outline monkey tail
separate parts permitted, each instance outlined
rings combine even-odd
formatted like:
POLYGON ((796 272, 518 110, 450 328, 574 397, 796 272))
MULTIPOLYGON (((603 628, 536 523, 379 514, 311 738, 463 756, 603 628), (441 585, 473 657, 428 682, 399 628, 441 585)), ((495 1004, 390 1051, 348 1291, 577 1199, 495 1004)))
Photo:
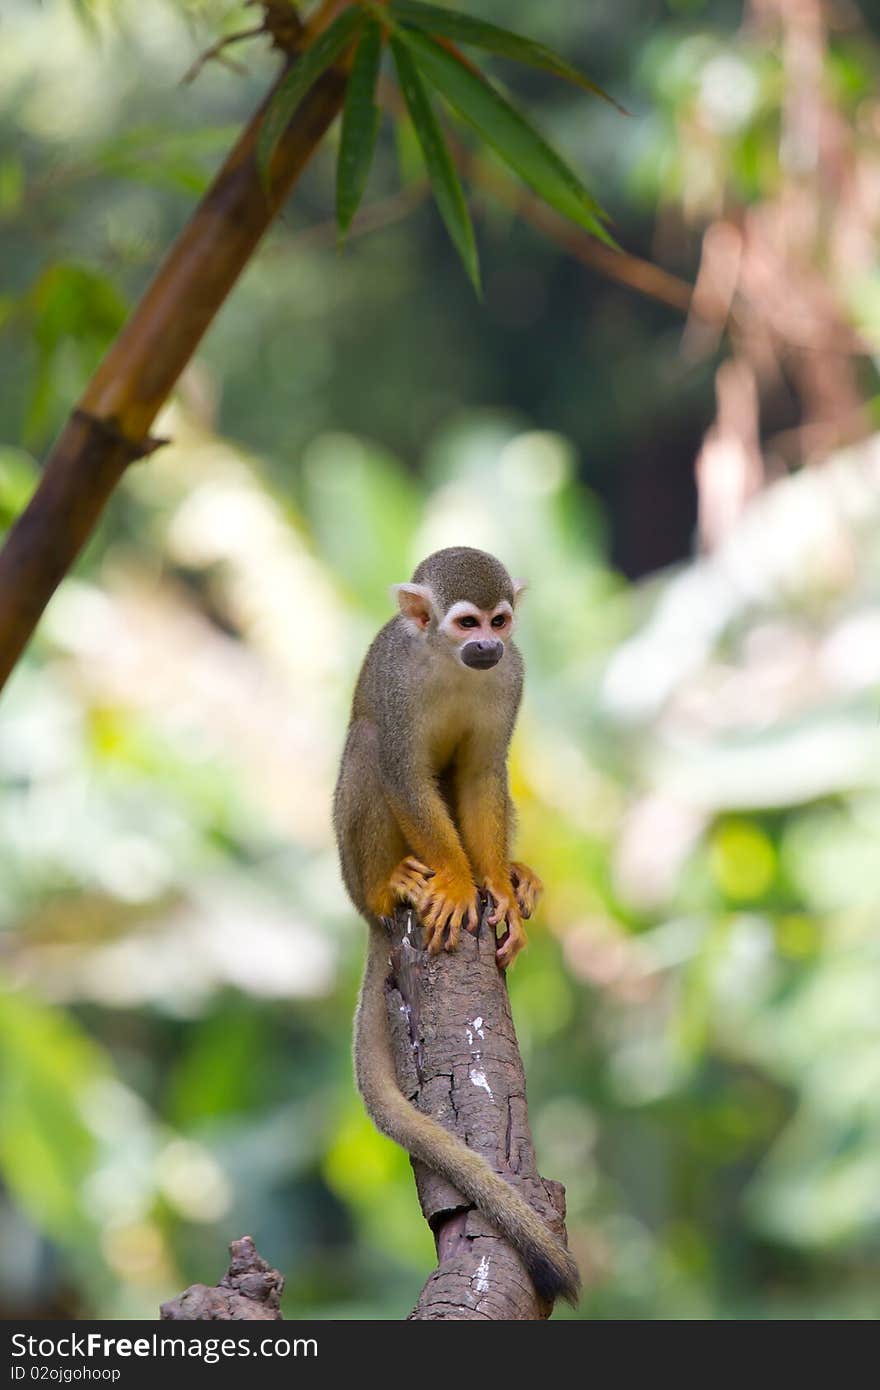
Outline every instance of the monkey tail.
POLYGON ((520 1255, 540 1296, 551 1301, 561 1297, 576 1305, 580 1285, 579 1271, 571 1255, 514 1187, 495 1172, 486 1160, 431 1118, 418 1111, 401 1092, 397 1081, 383 989, 387 974, 387 945, 382 930, 371 922, 367 960, 355 1022, 355 1068, 358 1087, 371 1118, 379 1130, 447 1180, 490 1220, 520 1255))

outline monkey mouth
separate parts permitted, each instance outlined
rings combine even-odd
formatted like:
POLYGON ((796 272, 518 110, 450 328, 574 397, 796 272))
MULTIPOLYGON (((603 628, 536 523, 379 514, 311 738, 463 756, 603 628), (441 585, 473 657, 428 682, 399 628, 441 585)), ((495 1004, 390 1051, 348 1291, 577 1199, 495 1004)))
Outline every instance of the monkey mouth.
POLYGON ((488 641, 472 641, 465 644, 461 649, 460 655, 463 663, 471 669, 480 670, 487 670, 497 665, 504 653, 503 643, 488 641))

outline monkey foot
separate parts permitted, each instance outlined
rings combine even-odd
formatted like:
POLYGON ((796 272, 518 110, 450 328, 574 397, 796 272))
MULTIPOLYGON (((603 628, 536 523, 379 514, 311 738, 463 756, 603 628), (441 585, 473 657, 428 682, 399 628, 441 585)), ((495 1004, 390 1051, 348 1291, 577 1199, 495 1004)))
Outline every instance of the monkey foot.
POLYGON ((509 867, 511 882, 520 912, 523 918, 528 919, 532 916, 539 898, 543 891, 543 884, 539 877, 525 864, 518 862, 512 862, 509 867))

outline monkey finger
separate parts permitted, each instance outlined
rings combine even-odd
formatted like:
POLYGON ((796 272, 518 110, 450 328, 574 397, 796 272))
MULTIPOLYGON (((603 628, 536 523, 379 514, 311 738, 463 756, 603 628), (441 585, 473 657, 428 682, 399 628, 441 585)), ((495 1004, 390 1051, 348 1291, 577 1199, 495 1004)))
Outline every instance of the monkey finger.
POLYGON ((510 948, 511 944, 511 934, 509 925, 500 939, 496 940, 496 961, 501 969, 507 970, 512 960, 512 956, 510 948))
POLYGON ((535 899, 534 895, 525 885, 521 885, 516 892, 516 899, 518 907, 522 916, 527 919, 531 917, 535 904, 535 899))
POLYGON ((428 953, 434 955, 439 954, 443 946, 443 940, 444 930, 443 925, 436 925, 431 927, 425 926, 425 943, 428 953))
POLYGON ((496 951, 496 960, 500 967, 505 970, 510 967, 519 953, 527 944, 526 937, 521 925, 509 928, 507 934, 496 951))
POLYGON ((432 909, 429 919, 434 927, 442 932, 445 928, 451 916, 453 908, 447 899, 441 899, 436 901, 432 909))
POLYGON ((475 904, 471 904, 467 910, 465 923, 467 930, 473 934, 476 934, 479 928, 480 920, 480 912, 475 904))
POLYGON ((445 949, 449 952, 456 950, 459 944, 461 925, 461 920, 458 914, 454 914, 449 923, 447 938, 445 945, 445 949))
POLYGON ((506 929, 500 941, 496 955, 499 962, 505 969, 510 965, 518 952, 526 943, 526 935, 518 908, 515 902, 509 901, 506 905, 506 929))
POLYGON ((397 866, 390 876, 388 883, 388 890, 395 901, 410 902, 421 911, 426 889, 426 881, 423 875, 412 868, 407 860, 403 860, 397 866))
POLYGON ((502 923, 507 917, 512 908, 512 904, 510 899, 498 896, 495 899, 495 908, 491 915, 487 919, 490 925, 496 926, 502 923))
POLYGON ((505 943, 496 950, 496 961, 499 967, 505 971, 512 965, 515 955, 506 941, 505 943))
POLYGON ((487 918, 488 923, 495 926, 499 920, 497 916, 499 903, 502 901, 502 895, 497 892, 490 883, 486 882, 483 885, 484 892, 488 895, 488 901, 486 906, 489 910, 489 914, 487 918))
POLYGON ((442 927, 440 920, 440 904, 435 902, 428 907, 423 916, 423 925, 426 932, 431 933, 442 927))
POLYGON ((527 903, 529 915, 533 913, 538 903, 541 890, 533 884, 524 886, 523 895, 527 903))
POLYGON ((528 918, 533 914, 543 890, 543 884, 536 874, 528 866, 513 861, 510 866, 510 879, 519 909, 523 917, 528 918))
POLYGON ((435 871, 413 856, 407 856, 403 862, 418 874, 425 878, 431 878, 435 876, 435 871))

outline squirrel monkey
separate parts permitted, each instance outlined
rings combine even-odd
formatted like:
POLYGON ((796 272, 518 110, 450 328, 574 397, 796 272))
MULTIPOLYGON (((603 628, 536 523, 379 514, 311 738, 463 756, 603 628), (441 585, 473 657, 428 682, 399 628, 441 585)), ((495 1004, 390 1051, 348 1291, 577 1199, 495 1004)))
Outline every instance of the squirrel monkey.
POLYGON ((478 889, 492 897, 491 926, 507 925, 495 956, 505 969, 526 943, 523 919, 531 915, 543 886, 534 872, 509 858, 513 813, 507 785, 506 755, 521 697, 523 665, 512 639, 515 606, 524 588, 492 555, 469 547, 456 547, 438 551, 418 565, 411 582, 394 586, 400 612, 381 629, 366 655, 354 695, 352 714, 334 798, 334 820, 344 881, 352 900, 371 928, 368 957, 355 1024, 355 1072, 366 1108, 379 1129, 447 1180, 490 1219, 521 1255, 540 1295, 575 1300, 579 1282, 576 1266, 562 1244, 512 1186, 492 1170, 486 1160, 409 1103, 397 1085, 383 990, 389 971, 388 941, 383 921, 404 901, 419 911, 430 953, 456 949, 462 926, 475 933, 479 924, 478 889))

